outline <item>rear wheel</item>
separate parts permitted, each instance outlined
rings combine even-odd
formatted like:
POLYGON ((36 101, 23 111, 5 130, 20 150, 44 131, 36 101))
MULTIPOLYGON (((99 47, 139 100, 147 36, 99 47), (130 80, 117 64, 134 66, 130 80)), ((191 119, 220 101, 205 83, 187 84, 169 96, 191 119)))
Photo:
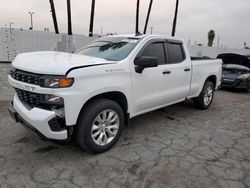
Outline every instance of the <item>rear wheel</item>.
POLYGON ((121 134, 124 124, 124 115, 122 110, 120 106, 115 102, 111 100, 105 99, 98 99, 86 105, 88 106, 81 112, 77 125, 76 137, 78 144, 81 148, 86 149, 94 153, 99 153, 104 152, 110 149, 118 140, 121 134))
POLYGON ((209 108, 213 100, 214 96, 214 91, 215 89, 213 83, 209 81, 206 81, 202 90, 202 91, 198 97, 193 99, 195 106, 199 109, 205 110, 205 109, 209 108))

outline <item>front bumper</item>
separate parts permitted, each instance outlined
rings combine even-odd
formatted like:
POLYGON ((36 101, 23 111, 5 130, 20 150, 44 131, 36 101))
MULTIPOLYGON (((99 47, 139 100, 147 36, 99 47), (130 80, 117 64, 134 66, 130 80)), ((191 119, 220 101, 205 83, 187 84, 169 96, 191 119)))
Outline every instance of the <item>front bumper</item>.
POLYGON ((10 106, 9 108, 9 112, 11 116, 16 122, 20 122, 21 123, 26 127, 30 128, 31 129, 38 134, 38 135, 47 140, 62 140, 60 141, 67 140, 69 137, 68 131, 66 128, 58 131, 52 131, 50 127, 49 122, 54 121, 52 120, 56 118, 56 115, 54 111, 51 111, 38 108, 34 108, 30 109, 23 104, 19 99, 17 95, 15 95, 14 98, 13 102, 10 106))
POLYGON ((225 79, 223 80, 222 81, 221 86, 222 88, 226 88, 233 89, 233 88, 238 89, 247 89, 249 84, 247 79, 243 79, 229 80, 225 79))

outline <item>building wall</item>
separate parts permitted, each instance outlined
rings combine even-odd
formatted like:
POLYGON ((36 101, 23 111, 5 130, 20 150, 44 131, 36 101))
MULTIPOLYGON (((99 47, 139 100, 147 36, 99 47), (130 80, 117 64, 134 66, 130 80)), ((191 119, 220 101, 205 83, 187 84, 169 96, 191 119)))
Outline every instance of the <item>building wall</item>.
POLYGON ((0 62, 2 57, 2 59, 4 59, 3 56, 4 56, 3 51, 4 51, 3 44, 4 46, 3 41, 3 36, 1 30, 0 31, 0 62))
POLYGON ((14 29, 10 32, 10 28, 0 28, 0 61, 11 61, 15 58, 17 54, 22 53, 36 51, 57 51, 72 52, 82 47, 90 42, 96 38, 90 38, 86 36, 82 35, 76 35, 70 36, 66 34, 55 34, 50 32, 34 31, 26 30, 22 31, 20 30, 14 29))
POLYGON ((245 54, 250 54, 250 50, 242 49, 238 49, 224 48, 210 47, 189 45, 188 47, 190 52, 191 56, 198 57, 209 56, 207 57, 216 58, 219 54, 226 53, 230 53, 245 54))
MULTIPOLYGON (((84 35, 76 35, 70 36, 66 34, 55 34, 51 32, 36 31, 24 30, 23 31, 15 29, 10 30, 9 28, 0 28, 0 61, 11 61, 15 58, 17 54, 22 53, 36 51, 48 51, 52 50, 57 51, 72 52, 84 46, 90 42, 96 38, 90 38, 84 35)), ((204 47, 189 45, 188 47, 190 51, 191 56, 199 57, 206 56, 214 58, 219 54, 229 52, 233 53, 246 54, 250 54, 250 50, 237 49, 219 48, 204 47)))

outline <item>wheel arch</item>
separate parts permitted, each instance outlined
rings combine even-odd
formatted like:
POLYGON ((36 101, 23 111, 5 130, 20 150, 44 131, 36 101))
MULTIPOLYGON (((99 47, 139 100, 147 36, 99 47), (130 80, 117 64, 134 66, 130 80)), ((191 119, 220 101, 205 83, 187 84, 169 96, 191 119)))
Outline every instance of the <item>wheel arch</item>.
POLYGON ((216 75, 212 75, 208 76, 204 83, 205 86, 206 81, 209 81, 213 83, 215 89, 217 85, 217 79, 216 75))
POLYGON ((84 104, 81 109, 77 119, 79 119, 79 117, 81 113, 86 107, 88 104, 97 99, 101 98, 108 99, 114 101, 118 103, 122 109, 124 113, 125 124, 128 125, 129 123, 130 113, 127 111, 129 111, 128 100, 125 94, 120 91, 108 91, 110 92, 106 92, 98 94, 97 94, 89 98, 84 104))
POLYGON ((199 96, 202 91, 204 86, 205 86, 206 82, 209 81, 213 83, 215 90, 217 86, 217 79, 216 75, 212 74, 208 76, 204 78, 207 78, 205 79, 204 80, 204 81, 200 83, 199 89, 195 93, 194 97, 195 97, 199 96))

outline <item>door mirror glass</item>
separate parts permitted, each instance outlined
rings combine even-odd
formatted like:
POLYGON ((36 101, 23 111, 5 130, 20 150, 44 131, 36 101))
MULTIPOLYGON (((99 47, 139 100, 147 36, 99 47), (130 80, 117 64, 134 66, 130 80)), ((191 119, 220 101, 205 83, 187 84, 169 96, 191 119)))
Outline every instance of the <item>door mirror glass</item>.
POLYGON ((157 67, 158 65, 158 61, 156 57, 144 56, 140 56, 142 57, 135 58, 134 64, 136 65, 135 70, 138 73, 142 73, 145 68, 157 67))

